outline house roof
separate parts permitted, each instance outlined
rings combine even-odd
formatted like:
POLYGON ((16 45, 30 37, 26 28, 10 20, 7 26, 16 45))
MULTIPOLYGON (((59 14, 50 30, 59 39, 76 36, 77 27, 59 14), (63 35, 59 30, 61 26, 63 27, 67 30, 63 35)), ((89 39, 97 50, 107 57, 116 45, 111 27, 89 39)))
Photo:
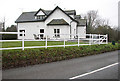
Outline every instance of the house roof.
MULTIPOLYGON (((47 14, 49 15, 45 18, 45 20, 57 9, 59 9, 64 13, 72 20, 76 22, 78 21, 74 20, 70 15, 69 17, 70 12, 69 10, 69 14, 64 11, 59 7, 57 6, 54 10, 49 13, 51 14, 47 14)), ((74 12, 73 14, 75 14, 74 12)), ((67 10, 67 12, 68 12, 68 11, 67 10)))
POLYGON ((40 20, 36 20, 34 15, 35 15, 36 12, 23 12, 15 22, 17 23, 22 22, 29 22, 38 21, 42 21, 42 19, 40 20))
POLYGON ((54 19, 47 24, 48 25, 70 25, 63 19, 54 19))
MULTIPOLYGON (((85 19, 81 19, 81 16, 80 15, 76 15, 76 11, 74 10, 63 10, 59 7, 58 6, 53 10, 45 10, 40 8, 38 11, 28 12, 23 12, 18 18, 15 22, 15 23, 28 22, 37 22, 44 21, 57 9, 59 9, 64 13, 72 20, 78 23, 78 26, 85 26, 86 24, 86 20, 85 19), (43 13, 45 13, 46 17, 41 19, 35 19, 35 17, 40 10, 42 10, 43 13), (73 18, 69 15, 75 15, 74 18, 73 18)), ((49 25, 52 24, 61 24, 62 23, 66 25, 69 24, 63 19, 55 19, 49 23, 49 25)))
POLYGON ((87 20, 85 19, 76 19, 78 23, 77 25, 80 26, 86 26, 87 20))
POLYGON ((74 18, 77 19, 81 19, 81 15, 75 15, 74 18))
MULTIPOLYGON (((46 15, 48 15, 54 10, 45 10, 40 8, 35 14, 36 16, 37 14, 41 9, 46 15)), ((65 10, 63 11, 69 15, 71 15, 75 14, 76 16, 76 11, 74 10, 65 10)))
POLYGON ((23 12, 15 22, 15 23, 26 22, 35 22, 44 21, 46 19, 58 8, 69 17, 73 20, 76 21, 70 16, 68 15, 72 15, 73 13, 73 15, 77 13, 76 12, 75 10, 67 10, 63 11, 62 9, 57 6, 54 10, 45 10, 40 8, 38 11, 30 12, 23 12), (42 12, 45 13, 46 17, 43 19, 35 19, 35 17, 40 10, 44 11, 42 12))
POLYGON ((36 17, 39 12, 40 11, 41 11, 46 15, 47 15, 45 11, 46 10, 44 10, 40 8, 35 14, 34 17, 35 15, 36 17))

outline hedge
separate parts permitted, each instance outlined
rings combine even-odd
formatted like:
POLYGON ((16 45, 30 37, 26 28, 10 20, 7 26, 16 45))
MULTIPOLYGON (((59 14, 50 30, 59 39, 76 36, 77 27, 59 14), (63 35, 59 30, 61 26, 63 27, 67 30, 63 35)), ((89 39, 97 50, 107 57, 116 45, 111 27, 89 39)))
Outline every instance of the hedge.
POLYGON ((64 60, 68 60, 69 59, 81 57, 85 56, 98 54, 111 51, 118 50, 120 49, 120 45, 118 44, 115 45, 109 44, 105 45, 92 45, 82 46, 76 47, 78 46, 70 47, 65 47, 67 48, 60 47, 54 48, 50 48, 44 49, 46 48, 28 49, 23 50, 25 51, 19 50, 6 50, 2 51, 2 68, 4 69, 15 68, 20 67, 24 67, 30 65, 40 64, 52 62, 64 60))

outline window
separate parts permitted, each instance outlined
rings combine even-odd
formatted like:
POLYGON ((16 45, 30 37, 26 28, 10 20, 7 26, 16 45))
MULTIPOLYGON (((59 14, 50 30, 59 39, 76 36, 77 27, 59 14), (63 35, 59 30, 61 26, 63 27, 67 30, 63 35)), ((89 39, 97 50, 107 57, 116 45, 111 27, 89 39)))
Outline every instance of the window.
POLYGON ((39 15, 38 14, 37 19, 44 19, 45 17, 45 15, 39 15))
POLYGON ((37 19, 40 19, 40 16, 37 16, 37 19))
POLYGON ((44 30, 45 29, 40 29, 40 33, 43 33, 43 34, 40 34, 40 38, 43 39, 44 35, 44 30))
POLYGON ((60 29, 54 29, 55 38, 56 37, 60 37, 60 29))
MULTIPOLYGON (((26 30, 18 30, 21 32, 23 32, 24 31, 24 33, 25 33, 25 31, 26 30)), ((19 35, 22 36, 22 34, 19 35)), ((24 34, 24 36, 26 35, 24 34)))
POLYGON ((40 29, 40 33, 44 33, 44 29, 40 29))

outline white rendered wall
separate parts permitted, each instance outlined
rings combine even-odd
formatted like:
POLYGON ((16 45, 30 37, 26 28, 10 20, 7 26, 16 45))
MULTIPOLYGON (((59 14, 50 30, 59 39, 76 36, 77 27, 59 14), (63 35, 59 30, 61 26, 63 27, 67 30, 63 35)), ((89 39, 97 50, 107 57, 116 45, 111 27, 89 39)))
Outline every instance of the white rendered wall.
POLYGON ((60 10, 58 9, 57 9, 45 20, 45 24, 48 24, 51 20, 56 19, 64 19, 68 24, 69 22, 69 25, 72 20, 64 13, 60 10))
MULTIPOLYGON (((76 32, 76 27, 77 23, 70 19, 70 17, 68 17, 65 13, 64 14, 61 10, 57 9, 46 19, 45 23, 47 28, 47 24, 54 19, 63 19, 70 25, 71 23, 71 28, 72 28, 71 31, 72 31, 71 34, 74 34, 74 28, 76 32), (71 22, 72 21, 74 22, 71 22)), ((50 29, 47 29, 47 31, 50 31, 50 29)), ((65 32, 62 32, 62 34, 65 34, 65 32)), ((67 33, 67 30, 71 30, 69 29, 66 30, 67 33)), ((64 27, 66 27, 65 25, 64 27)), ((52 31, 52 30, 51 29, 51 31, 52 31)))
POLYGON ((73 35, 76 34, 76 30, 77 26, 76 28, 77 24, 77 23, 73 21, 71 23, 71 34, 73 34, 72 36, 73 39, 75 35, 73 35))
POLYGON ((37 15, 46 15, 40 10, 37 15))
MULTIPOLYGON (((28 22, 30 23, 26 22, 28 23, 18 23, 18 33, 19 31, 20 30, 25 29, 25 39, 34 39, 34 38, 33 34, 39 34, 40 33, 40 29, 44 29, 44 33, 45 31, 46 33, 45 28, 46 30, 44 22, 28 22)), ((21 39, 22 36, 19 36, 18 34, 18 39, 21 39)))
POLYGON ((78 26, 77 29, 77 33, 78 33, 80 38, 86 38, 86 26, 78 26))
MULTIPOLYGON (((33 33, 34 34, 39 34, 40 33, 40 29, 44 29, 45 36, 47 33, 47 35, 54 34, 54 29, 60 29, 60 34, 70 34, 70 26, 71 24, 71 34, 76 34, 77 31, 79 33, 81 37, 85 37, 86 33, 86 27, 80 27, 82 26, 78 27, 77 28, 77 23, 76 22, 71 20, 67 15, 60 10, 58 9, 57 9, 43 22, 30 22, 22 23, 18 23, 18 31, 21 29, 25 29, 25 34, 26 32, 25 39, 34 39, 33 33), (52 20, 54 19, 64 19, 69 25, 65 25, 63 26, 64 25, 59 26, 61 25, 57 26, 47 26, 48 23, 52 20)), ((21 39, 22 36, 18 36, 18 39, 21 39)), ((39 12, 39 14, 41 14, 44 12, 39 12)), ((53 38, 53 36, 49 36, 52 38, 53 38)), ((65 37, 60 36, 63 38, 65 37)), ((72 37, 73 39, 73 36, 72 37)))
MULTIPOLYGON (((61 26, 59 25, 55 25, 57 26, 48 26, 47 28, 48 38, 49 38, 53 39, 54 37, 54 29, 60 29, 60 34, 70 34, 70 29, 69 25, 65 25, 61 26)), ((71 36, 69 35, 60 35, 60 38, 64 39, 65 38, 69 38, 71 36)))

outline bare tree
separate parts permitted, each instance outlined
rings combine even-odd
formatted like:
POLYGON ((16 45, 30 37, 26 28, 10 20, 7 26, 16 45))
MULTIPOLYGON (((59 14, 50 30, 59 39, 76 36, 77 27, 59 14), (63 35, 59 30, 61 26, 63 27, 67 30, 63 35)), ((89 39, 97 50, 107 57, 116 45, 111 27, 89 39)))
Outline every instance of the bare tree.
POLYGON ((107 19, 103 19, 99 17, 99 18, 96 19, 95 23, 94 27, 95 25, 95 29, 96 28, 100 26, 105 26, 105 25, 109 26, 109 20, 107 19))
POLYGON ((93 10, 89 10, 91 11, 88 11, 86 15, 81 14, 83 15, 86 20, 87 18, 87 33, 93 33, 94 29, 100 26, 105 26, 105 25, 109 26, 109 20, 100 18, 99 14, 98 16, 98 11, 93 10))
POLYGON ((1 25, 0 25, 2 29, 2 31, 5 31, 5 28, 6 18, 4 17, 0 19, 0 21, 1 25))
POLYGON ((91 11, 87 11, 89 12, 83 17, 87 19, 87 33, 92 33, 92 31, 96 26, 96 21, 99 16, 98 15, 98 11, 93 10, 89 10, 91 11))
POLYGON ((3 28, 2 24, 3 25, 1 21, 0 23, 0 33, 2 30, 2 26, 3 28))
POLYGON ((97 11, 92 10, 88 12, 87 15, 88 21, 91 27, 94 27, 95 25, 95 21, 97 20, 98 16, 98 11, 97 11))

